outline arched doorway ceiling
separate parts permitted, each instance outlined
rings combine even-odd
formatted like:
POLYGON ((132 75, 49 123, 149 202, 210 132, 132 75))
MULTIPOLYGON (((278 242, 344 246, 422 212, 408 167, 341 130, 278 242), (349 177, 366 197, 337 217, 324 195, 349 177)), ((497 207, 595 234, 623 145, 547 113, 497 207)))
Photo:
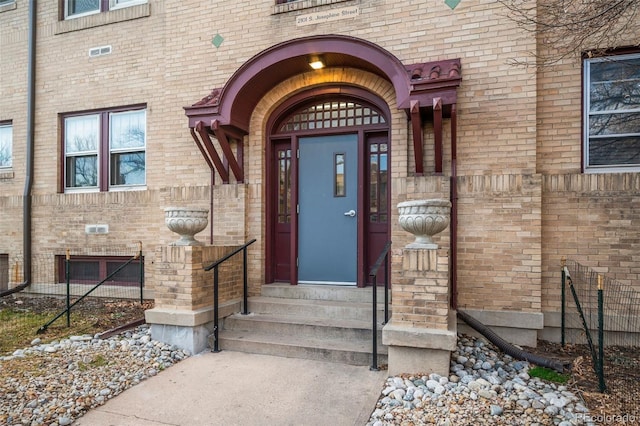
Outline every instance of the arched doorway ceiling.
MULTIPOLYGON (((229 144, 229 139, 240 139, 249 132, 249 120, 255 106, 268 91, 286 79, 310 70, 309 61, 312 56, 321 56, 326 68, 352 68, 370 72, 391 82, 395 90, 398 108, 405 110, 413 122, 414 144, 422 145, 422 121, 432 115, 431 111, 435 110, 446 115, 451 111, 450 106, 456 104, 456 90, 461 81, 460 60, 456 59, 410 64, 404 64, 390 52, 371 42, 354 37, 339 35, 323 35, 299 38, 277 44, 257 54, 241 66, 222 87, 213 89, 211 93, 193 105, 184 108, 189 120, 191 133, 210 167, 218 169, 224 182, 229 181, 229 166, 237 181, 243 181, 241 162, 236 161, 229 144), (221 161, 208 136, 213 134, 220 144, 225 161, 221 161)), ((416 172, 422 173, 421 167, 416 166, 416 172)))

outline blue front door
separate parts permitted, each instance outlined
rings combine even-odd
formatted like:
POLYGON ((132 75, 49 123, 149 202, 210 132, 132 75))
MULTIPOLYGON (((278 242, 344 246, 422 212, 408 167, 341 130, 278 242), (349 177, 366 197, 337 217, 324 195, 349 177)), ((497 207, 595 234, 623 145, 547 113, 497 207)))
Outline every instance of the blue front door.
POLYGON ((357 245, 358 217, 357 213, 358 187, 357 177, 358 173, 358 134, 341 135, 300 138, 299 143, 299 182, 298 201, 299 205, 298 228, 298 283, 356 285, 357 277, 357 245))

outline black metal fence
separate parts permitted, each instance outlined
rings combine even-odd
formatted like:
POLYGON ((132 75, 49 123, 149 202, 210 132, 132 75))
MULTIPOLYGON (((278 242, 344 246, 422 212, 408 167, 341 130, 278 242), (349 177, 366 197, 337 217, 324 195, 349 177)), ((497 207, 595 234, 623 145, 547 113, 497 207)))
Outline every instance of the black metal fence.
MULTIPOLYGON (((640 345, 640 290, 629 284, 620 282, 597 272, 590 268, 571 260, 563 260, 562 275, 562 295, 561 340, 562 346, 571 345, 583 345, 587 347, 593 370, 597 378, 597 387, 599 392, 606 392, 609 388, 618 391, 628 391, 631 401, 637 399, 638 384, 640 377, 640 357, 637 350, 640 345)), ((635 402, 632 407, 634 414, 640 414, 640 402, 635 402)))
POLYGON ((152 306, 152 302, 144 298, 144 259, 141 244, 137 243, 129 246, 114 246, 86 247, 53 254, 39 254, 31 257, 31 279, 28 286, 18 292, 10 292, 24 281, 23 270, 24 261, 21 255, 2 255, 0 263, 0 281, 4 286, 0 290, 0 355, 23 347, 37 337, 44 341, 57 339, 69 334, 97 334, 137 320, 144 319, 144 310, 152 306))

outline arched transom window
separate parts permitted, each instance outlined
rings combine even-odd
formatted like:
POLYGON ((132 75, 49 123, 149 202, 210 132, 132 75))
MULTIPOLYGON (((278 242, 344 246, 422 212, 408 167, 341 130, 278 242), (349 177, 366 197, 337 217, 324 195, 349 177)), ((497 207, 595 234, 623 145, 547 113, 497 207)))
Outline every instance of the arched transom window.
POLYGON ((278 133, 286 133, 309 130, 371 125, 382 124, 386 122, 384 116, 376 109, 370 106, 351 101, 326 101, 303 107, 291 114, 278 128, 278 133))

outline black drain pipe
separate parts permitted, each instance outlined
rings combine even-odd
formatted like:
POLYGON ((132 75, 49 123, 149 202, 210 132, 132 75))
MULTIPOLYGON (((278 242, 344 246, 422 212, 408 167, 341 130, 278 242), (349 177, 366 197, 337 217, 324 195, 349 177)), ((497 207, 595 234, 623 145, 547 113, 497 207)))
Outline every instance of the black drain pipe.
POLYGON ((30 285, 32 276, 32 235, 31 231, 32 219, 32 203, 31 194, 33 179, 34 134, 35 118, 35 66, 36 58, 35 54, 37 14, 37 0, 30 0, 29 7, 28 67, 27 110, 26 166, 25 182, 23 196, 23 273, 24 281, 20 284, 13 288, 0 294, 0 297, 21 291, 30 285))
POLYGON ((489 328, 468 314, 463 311, 459 310, 457 312, 457 317, 461 319, 475 330, 487 338, 492 343, 505 353, 515 358, 527 361, 538 366, 552 369, 560 373, 565 371, 564 365, 558 361, 545 358, 522 350, 508 343, 489 328))

